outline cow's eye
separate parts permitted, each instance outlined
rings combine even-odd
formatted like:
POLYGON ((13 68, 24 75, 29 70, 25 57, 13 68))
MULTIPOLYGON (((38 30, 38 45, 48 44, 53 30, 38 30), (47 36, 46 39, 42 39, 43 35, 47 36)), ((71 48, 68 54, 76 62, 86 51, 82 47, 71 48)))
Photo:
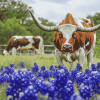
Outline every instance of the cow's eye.
POLYGON ((61 34, 58 35, 61 36, 61 34))
POLYGON ((72 35, 73 38, 77 37, 76 36, 76 31, 74 31, 72 35))
POLYGON ((62 32, 60 30, 58 34, 60 36, 58 37, 63 37, 62 32))

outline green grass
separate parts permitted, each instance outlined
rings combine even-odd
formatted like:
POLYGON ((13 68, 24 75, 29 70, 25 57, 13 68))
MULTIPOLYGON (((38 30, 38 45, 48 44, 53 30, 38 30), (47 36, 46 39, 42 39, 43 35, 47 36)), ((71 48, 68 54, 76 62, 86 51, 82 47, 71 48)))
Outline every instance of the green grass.
MULTIPOLYGON (((57 63, 56 59, 54 55, 35 55, 31 56, 21 55, 17 55, 13 57, 12 55, 6 56, 4 56, 0 55, 0 66, 4 66, 4 68, 7 64, 9 67, 11 63, 14 63, 14 66, 18 68, 18 69, 22 68, 20 66, 20 61, 23 61, 25 65, 25 67, 30 69, 34 64, 36 62, 40 68, 42 65, 45 65, 46 69, 49 69, 50 65, 55 65, 53 66, 57 65, 57 63)), ((4 87, 4 85, 2 86, 0 86, 0 92, 3 86, 4 88, 0 94, 0 100, 3 100, 6 96, 6 94, 5 94, 7 86, 4 87)), ((83 72, 87 67, 87 59, 85 57, 83 68, 83 72)), ((97 65, 98 62, 100 62, 100 59, 98 58, 93 58, 93 63, 97 65)), ((68 68, 66 69, 69 69, 69 63, 64 61, 63 60, 64 65, 68 68)), ((74 65, 74 69, 75 68, 78 62, 79 61, 75 61, 74 65)))
POLYGON ((0 85, 0 100, 6 100, 6 89, 8 85, 9 87, 9 84, 7 83, 3 83, 5 84, 0 85))
MULTIPOLYGON (((54 55, 36 55, 30 56, 22 55, 18 55, 13 57, 12 55, 6 56, 4 56, 0 55, 0 66, 6 66, 6 65, 10 66, 10 63, 14 63, 14 66, 20 68, 20 61, 23 61, 25 65, 26 68, 29 68, 33 66, 35 62, 37 63, 40 68, 42 65, 45 65, 46 69, 49 69, 50 65, 52 65, 53 63, 54 66, 58 64, 57 63, 56 59, 54 55)), ((87 59, 85 58, 83 66, 83 72, 87 67, 87 59)), ((93 58, 93 63, 97 65, 98 62, 100 62, 100 59, 98 58, 93 58)), ((64 61, 63 60, 64 65, 68 68, 66 69, 69 69, 69 63, 64 61)), ((74 66, 75 68, 78 62, 78 60, 76 60, 74 64, 74 66)))

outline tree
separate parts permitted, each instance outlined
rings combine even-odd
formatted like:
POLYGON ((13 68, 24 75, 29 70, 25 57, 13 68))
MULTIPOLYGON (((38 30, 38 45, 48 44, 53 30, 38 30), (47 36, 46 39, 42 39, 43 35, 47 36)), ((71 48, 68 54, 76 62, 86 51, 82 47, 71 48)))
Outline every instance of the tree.
MULTIPOLYGON (((39 28, 38 27, 34 22, 33 20, 27 20, 25 24, 24 23, 24 27, 26 27, 27 31, 30 31, 31 35, 42 36, 43 40, 44 40, 44 44, 48 45, 46 44, 51 45, 53 44, 54 32, 48 32, 44 31, 39 28)), ((39 18, 39 20, 42 22, 40 23, 46 26, 54 26, 56 25, 52 22, 47 21, 49 20, 43 18, 39 18)))
POLYGON ((0 44, 6 44, 11 37, 15 35, 22 35, 23 36, 30 35, 32 34, 28 31, 27 31, 25 27, 20 25, 20 19, 16 19, 16 17, 13 17, 13 18, 6 20, 5 25, 4 23, 0 21, 0 26, 1 24, 0 31, 1 29, 0 34, 0 44))
POLYGON ((22 24, 24 24, 26 20, 26 17, 27 19, 30 15, 28 11, 31 10, 29 11, 34 12, 32 9, 32 7, 30 7, 26 4, 19 1, 10 0, 6 0, 4 3, 3 0, 0 4, 0 20, 4 22, 9 18, 17 17, 15 18, 20 19, 21 19, 22 24))

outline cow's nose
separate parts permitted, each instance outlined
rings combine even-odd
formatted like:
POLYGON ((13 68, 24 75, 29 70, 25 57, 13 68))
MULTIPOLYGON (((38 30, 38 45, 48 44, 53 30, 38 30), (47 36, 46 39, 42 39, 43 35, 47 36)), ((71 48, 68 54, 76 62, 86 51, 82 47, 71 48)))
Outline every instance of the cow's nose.
POLYGON ((73 50, 72 49, 72 47, 70 46, 63 46, 63 50, 66 51, 68 50, 69 51, 73 50))

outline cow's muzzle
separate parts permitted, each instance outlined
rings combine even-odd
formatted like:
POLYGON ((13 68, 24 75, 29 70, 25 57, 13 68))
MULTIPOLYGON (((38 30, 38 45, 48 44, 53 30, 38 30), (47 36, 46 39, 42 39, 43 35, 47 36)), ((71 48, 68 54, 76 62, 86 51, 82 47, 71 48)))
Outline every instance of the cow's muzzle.
POLYGON ((63 46, 63 50, 65 51, 69 51, 73 49, 72 48, 71 46, 63 46))
POLYGON ((63 50, 66 51, 71 51, 72 49, 72 47, 70 46, 63 46, 63 50))
POLYGON ((62 47, 61 51, 64 52, 72 52, 73 51, 73 47, 71 46, 62 46, 62 47))

